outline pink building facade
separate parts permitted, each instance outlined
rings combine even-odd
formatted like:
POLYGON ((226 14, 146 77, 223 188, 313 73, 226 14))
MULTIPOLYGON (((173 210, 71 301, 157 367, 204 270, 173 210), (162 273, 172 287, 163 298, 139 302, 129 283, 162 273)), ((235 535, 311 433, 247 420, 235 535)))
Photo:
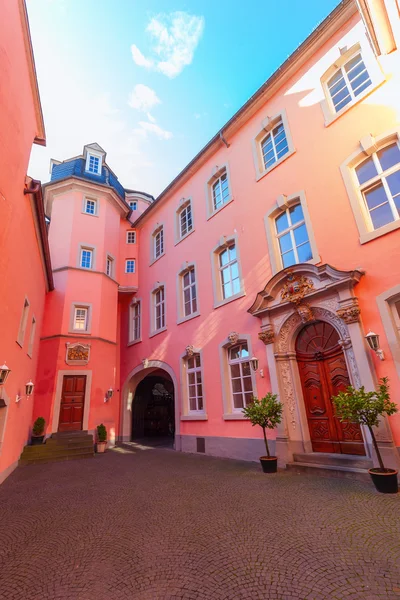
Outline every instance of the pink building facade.
MULTIPOLYGON (((55 290, 46 293, 45 319, 41 327, 39 364, 36 372, 33 415, 46 418, 46 434, 83 429, 93 432, 99 423, 106 424, 110 443, 169 436, 177 450, 252 460, 263 454, 263 437, 243 416, 242 409, 252 398, 273 391, 284 403, 284 421, 271 435, 271 445, 282 467, 292 463, 295 456, 324 454, 365 457, 365 461, 376 461, 368 433, 351 424, 339 425, 333 414, 330 397, 351 383, 372 390, 381 376, 389 376, 394 401, 400 392, 400 266, 396 257, 400 251, 399 7, 396 0, 344 0, 156 199, 145 193, 124 189, 106 162, 105 150, 95 143, 85 146, 82 155, 63 161, 53 161, 51 181, 44 185, 44 208, 50 220, 48 236, 55 290), (372 352, 365 338, 370 331, 379 335, 380 352, 372 352)), ((400 415, 382 421, 376 435, 388 465, 399 466, 400 415)))

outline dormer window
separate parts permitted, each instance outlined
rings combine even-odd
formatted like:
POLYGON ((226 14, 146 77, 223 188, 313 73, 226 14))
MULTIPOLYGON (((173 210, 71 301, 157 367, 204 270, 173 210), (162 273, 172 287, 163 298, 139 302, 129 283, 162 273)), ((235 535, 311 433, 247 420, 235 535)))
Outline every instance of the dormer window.
POLYGON ((130 201, 129 204, 130 208, 132 211, 136 211, 137 209, 137 201, 130 201))
POLYGON ((102 162, 102 158, 101 155, 98 155, 93 153, 89 153, 87 154, 86 165, 86 171, 93 174, 100 175, 101 175, 102 162))

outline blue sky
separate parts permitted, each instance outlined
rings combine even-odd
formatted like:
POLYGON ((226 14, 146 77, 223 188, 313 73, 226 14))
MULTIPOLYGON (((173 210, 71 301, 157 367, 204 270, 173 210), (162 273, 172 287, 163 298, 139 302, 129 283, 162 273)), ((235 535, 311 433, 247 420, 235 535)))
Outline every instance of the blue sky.
POLYGON ((27 0, 28 9, 47 136, 47 148, 33 147, 29 174, 45 182, 49 179, 49 158, 61 160, 80 154, 84 144, 96 141, 106 150, 108 163, 125 187, 142 190, 157 195, 177 174, 218 130, 338 3, 338 0, 218 0, 113 0, 27 0))

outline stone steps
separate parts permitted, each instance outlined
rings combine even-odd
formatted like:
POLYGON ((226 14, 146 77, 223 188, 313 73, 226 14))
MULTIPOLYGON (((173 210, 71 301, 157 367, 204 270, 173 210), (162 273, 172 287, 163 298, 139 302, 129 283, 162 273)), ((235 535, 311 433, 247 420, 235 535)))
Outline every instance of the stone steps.
POLYGON ((304 473, 330 477, 355 479, 363 481, 370 481, 370 476, 367 470, 373 466, 372 460, 366 457, 353 455, 318 453, 301 453, 293 455, 293 462, 287 465, 287 469, 299 474, 304 473))
POLYGON ((19 461, 19 465, 25 465, 70 460, 74 460, 82 458, 90 458, 94 456, 94 447, 93 436, 85 432, 69 432, 66 434, 53 434, 44 444, 32 446, 25 446, 19 461))

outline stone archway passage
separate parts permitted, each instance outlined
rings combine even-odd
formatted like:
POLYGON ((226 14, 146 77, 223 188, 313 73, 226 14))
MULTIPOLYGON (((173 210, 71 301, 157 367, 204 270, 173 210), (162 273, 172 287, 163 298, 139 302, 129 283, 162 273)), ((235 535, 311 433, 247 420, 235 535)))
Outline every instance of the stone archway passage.
POLYGON ((132 440, 153 439, 173 440, 174 436, 174 387, 170 378, 167 373, 160 375, 158 371, 146 376, 137 386, 132 405, 132 440))
POLYGON ((365 455, 365 450, 361 430, 358 424, 347 422, 342 422, 335 416, 331 396, 336 395, 350 385, 350 381, 343 351, 339 343, 339 334, 331 324, 323 321, 317 321, 305 326, 300 332, 296 341, 296 353, 312 446, 314 452, 338 453, 354 455, 365 455))

